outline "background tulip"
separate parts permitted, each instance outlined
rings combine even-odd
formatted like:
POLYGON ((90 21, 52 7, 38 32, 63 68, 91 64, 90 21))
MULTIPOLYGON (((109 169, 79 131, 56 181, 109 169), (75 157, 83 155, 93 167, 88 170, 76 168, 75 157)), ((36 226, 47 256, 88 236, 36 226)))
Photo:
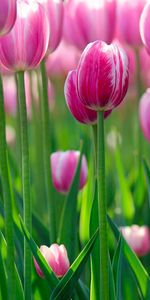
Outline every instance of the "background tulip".
POLYGON ((143 256, 147 254, 150 250, 150 232, 148 227, 144 226, 132 225, 131 227, 127 226, 128 227, 121 227, 121 231, 123 236, 126 240, 135 253, 139 256, 143 256))
POLYGON ((42 6, 34 1, 29 2, 22 0, 17 0, 17 18, 15 24, 13 28, 7 35, 3 36, 0 40, 0 56, 2 64, 7 68, 15 71, 20 70, 24 70, 34 68, 38 65, 45 55, 47 49, 49 38, 49 25, 47 17, 46 19, 46 14, 42 6))
POLYGON ((147 90, 143 96, 142 96, 139 107, 139 114, 141 126, 143 133, 146 139, 150 142, 150 89, 147 89, 147 90))
POLYGON ((124 97, 127 91, 128 85, 128 78, 129 76, 128 71, 129 65, 127 56, 123 49, 117 45, 114 44, 108 45, 106 43, 99 41, 91 43, 86 47, 81 56, 77 69, 77 88, 79 97, 82 103, 87 107, 96 110, 102 110, 104 111, 111 110, 120 104, 124 97))
MULTIPOLYGON (((66 249, 64 245, 60 245, 60 246, 56 244, 53 244, 49 247, 48 247, 44 245, 40 247, 40 250, 41 252, 48 264, 56 275, 56 276, 61 277, 67 272, 70 266, 70 265, 66 249)), ((43 277, 43 274, 35 259, 34 260, 35 267, 37 272, 40 277, 43 277)))
MULTIPOLYGON (((74 177, 79 158, 81 152, 77 151, 69 151, 61 152, 63 151, 59 151, 52 154, 50 159, 51 163, 52 180, 54 186, 58 192, 67 193, 69 190, 74 177)), ((83 154, 81 165, 80 178, 80 182, 79 187, 81 190, 84 186, 87 180, 87 162, 85 157, 83 154)))
POLYGON ((16 18, 16 5, 17 7, 16 2, 17 4, 16 0, 0 0, 0 36, 7 34, 10 31, 14 25, 16 18))
POLYGON ((148 2, 145 6, 141 15, 140 22, 140 32, 142 40, 142 41, 144 45, 148 51, 149 53, 150 51, 150 34, 149 30, 150 26, 150 2, 148 2))
POLYGON ((144 7, 146 0, 136 0, 132 1, 128 0, 117 0, 117 27, 119 38, 120 39, 131 46, 137 47, 142 45, 142 41, 141 40, 139 26, 140 16, 144 7))
POLYGON ((78 47, 79 49, 83 50, 86 45, 90 42, 97 40, 102 40, 108 43, 111 43, 114 36, 115 25, 116 17, 116 1, 114 0, 69 0, 65 2, 65 7, 64 30, 64 35, 66 40, 78 47))
POLYGON ((37 2, 41 3, 44 7, 46 11, 47 14, 50 27, 50 34, 49 39, 48 50, 49 52, 53 52, 56 49, 60 42, 62 36, 63 24, 64 7, 63 2, 62 0, 37 0, 37 2))

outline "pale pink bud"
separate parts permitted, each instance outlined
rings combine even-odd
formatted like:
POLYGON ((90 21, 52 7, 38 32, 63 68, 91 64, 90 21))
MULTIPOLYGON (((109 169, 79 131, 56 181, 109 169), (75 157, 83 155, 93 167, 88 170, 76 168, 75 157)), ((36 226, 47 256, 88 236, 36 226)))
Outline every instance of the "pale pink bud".
POLYGON ((140 101, 139 110, 139 114, 141 126, 143 133, 146 139, 150 142, 150 89, 147 89, 145 93, 142 97, 140 101))
POLYGON ((48 50, 49 52, 53 52, 56 49, 60 42, 62 36, 63 24, 64 7, 63 2, 62 0, 35 0, 40 3, 44 6, 48 17, 50 28, 50 32, 48 50))
MULTIPOLYGON (((48 247, 44 245, 40 247, 40 250, 43 256, 57 277, 62 277, 68 270, 70 266, 70 265, 66 249, 64 245, 53 244, 49 247, 48 247)), ((37 272, 40 277, 44 277, 42 272, 38 264, 34 258, 34 262, 35 266, 37 272)))
POLYGON ((51 54, 47 57, 46 64, 47 73, 49 77, 66 76, 69 71, 76 68, 80 57, 80 53, 78 49, 75 47, 71 45, 66 43, 67 42, 62 41, 56 50, 51 54), (64 57, 67 57, 67 59, 64 59, 64 57))
POLYGON ((14 128, 12 126, 8 125, 6 125, 6 139, 7 143, 9 146, 13 146, 15 143, 16 138, 16 134, 14 128))
POLYGON ((123 236, 129 245, 138 256, 143 256, 147 254, 150 250, 150 231, 148 227, 146 226, 141 226, 141 227, 137 225, 132 225, 131 227, 127 226, 128 227, 121 227, 120 229, 122 233, 123 236))
POLYGON ((16 85, 15 78, 12 74, 11 76, 3 76, 3 86, 4 100, 5 110, 7 114, 15 116, 16 115, 17 105, 17 90, 16 85))
POLYGON ((44 8, 39 4, 34 1, 17 0, 17 18, 14 26, 11 31, 0 39, 0 56, 2 63, 5 67, 14 71, 30 69, 35 68, 41 61, 45 55, 47 49, 49 38, 49 25, 44 8))
POLYGON ((140 16, 144 7, 146 0, 132 0, 134 1, 128 0, 118 0, 117 11, 117 24, 118 34, 123 41, 130 45, 135 47, 143 45, 141 40, 139 26, 140 16))
POLYGON ((14 25, 16 18, 16 5, 17 7, 16 2, 17 4, 16 0, 0 0, 0 36, 7 34, 10 31, 14 25))
POLYGON ((77 69, 77 88, 79 97, 82 104, 89 108, 97 111, 101 110, 106 111, 113 109, 121 103, 126 94, 128 86, 129 71, 129 65, 128 58, 126 54, 123 49, 116 44, 107 45, 107 44, 101 41, 96 41, 91 43, 86 47, 81 56, 77 69))
MULTIPOLYGON (((69 73, 65 83, 65 96, 67 105, 74 118, 81 123, 88 124, 93 124, 97 122, 97 112, 86 107, 81 103, 78 93, 77 88, 77 77, 76 70, 74 70, 69 73)), ((107 117, 110 113, 112 111, 109 111, 105 112, 105 117, 107 117)))
MULTIPOLYGON (((56 152, 52 154, 50 159, 51 165, 52 178, 53 184, 57 191, 60 192, 64 193, 68 193, 72 183, 74 177, 78 162, 80 154, 80 152, 79 151, 75 151, 71 150, 73 151, 64 151, 66 152, 60 151, 56 152)), ((82 189, 86 183, 87 179, 87 164, 86 157, 83 155, 81 164, 79 188, 82 189)))
POLYGON ((142 40, 142 41, 144 45, 150 54, 150 30, 149 32, 150 24, 150 2, 148 2, 145 6, 141 15, 140 22, 140 32, 142 40))
POLYGON ((116 16, 116 1, 114 0, 67 0, 65 3, 65 7, 64 30, 64 35, 67 41, 73 44, 79 48, 79 49, 83 50, 86 45, 90 42, 97 40, 102 40, 108 43, 112 42, 114 35, 116 16))

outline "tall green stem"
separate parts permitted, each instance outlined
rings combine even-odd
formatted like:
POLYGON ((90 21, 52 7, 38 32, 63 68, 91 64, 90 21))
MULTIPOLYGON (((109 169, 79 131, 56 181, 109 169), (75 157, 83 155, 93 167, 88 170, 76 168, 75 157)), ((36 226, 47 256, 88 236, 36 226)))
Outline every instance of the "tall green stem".
POLYGON ((55 227, 55 217, 54 202, 51 195, 51 191, 52 185, 51 181, 50 164, 50 135, 50 125, 49 114, 48 93, 48 84, 45 66, 45 61, 42 61, 41 65, 42 83, 42 90, 41 107, 42 113, 41 115, 42 119, 42 123, 43 143, 43 156, 44 172, 45 182, 46 196, 48 211, 49 230, 50 234, 50 243, 52 243, 56 241, 55 227))
MULTIPOLYGON (((22 170, 22 178, 23 200, 23 204, 24 222, 30 233, 31 231, 32 224, 31 217, 31 209, 30 188, 30 177, 29 156, 28 134, 27 116, 26 103, 25 93, 24 78, 24 72, 18 72, 17 76, 18 82, 18 86, 19 108, 20 124, 21 144, 21 148, 22 170)), ((27 300, 31 299, 31 254, 30 249, 25 239, 24 244, 24 281, 25 299, 27 300)))
POLYGON ((100 241, 100 276, 101 280, 100 284, 101 298, 103 300, 109 300, 109 280, 108 251, 108 246, 107 225, 106 209, 105 188, 105 151, 104 130, 104 113, 100 111, 99 113, 98 111, 98 125, 97 146, 97 169, 98 191, 98 205, 99 217, 100 237, 99 235, 100 241))
POLYGON ((8 164, 7 151, 6 141, 5 126, 5 115, 4 108, 2 80, 0 75, 0 170, 2 185, 4 204, 5 226, 5 230, 7 246, 7 261, 8 291, 8 299, 10 299, 14 300, 15 298, 15 290, 14 285, 15 287, 14 270, 14 248, 13 227, 13 218, 12 205, 13 201, 12 197, 13 197, 12 193, 11 180, 9 172, 8 164))

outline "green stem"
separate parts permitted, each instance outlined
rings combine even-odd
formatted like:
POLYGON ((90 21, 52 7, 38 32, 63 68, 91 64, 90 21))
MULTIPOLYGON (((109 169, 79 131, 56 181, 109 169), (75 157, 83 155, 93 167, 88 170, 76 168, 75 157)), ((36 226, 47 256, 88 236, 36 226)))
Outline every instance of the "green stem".
POLYGON ((100 241, 100 275, 101 281, 100 283, 101 299, 105 300, 109 300, 109 276, 108 255, 108 245, 107 224, 106 209, 105 188, 105 151, 104 130, 104 112, 99 111, 101 112, 98 112, 98 125, 97 146, 97 169, 98 191, 98 205, 99 217, 100 237, 99 235, 100 241))
POLYGON ((55 217, 54 202, 51 195, 52 185, 50 167, 50 138, 50 125, 49 114, 48 93, 48 84, 45 65, 45 61, 42 61, 41 65, 42 85, 41 109, 42 113, 41 112, 42 123, 43 143, 42 141, 43 147, 43 156, 44 172, 45 182, 46 196, 48 212, 49 231, 50 235, 50 243, 54 243, 56 241, 55 226, 55 217))
POLYGON ((8 285, 8 299, 15 299, 15 290, 14 285, 15 287, 14 270, 14 248, 13 227, 13 214, 12 207, 13 199, 11 181, 9 171, 7 153, 6 139, 5 128, 5 115, 4 108, 2 80, 0 75, 0 170, 2 185, 4 204, 5 227, 6 240, 7 244, 7 271, 8 281, 7 279, 8 285))
MULTIPOLYGON (((21 147, 22 169, 22 178, 23 200, 23 204, 24 222, 29 232, 31 233, 32 222, 31 219, 31 209, 30 188, 30 176, 29 155, 28 134, 27 114, 26 105, 25 91, 24 80, 24 72, 18 72, 17 76, 18 82, 18 89, 19 105, 20 125, 21 143, 21 147)), ((31 299, 31 266, 32 264, 31 257, 32 259, 30 249, 26 240, 24 242, 24 281, 25 299, 27 300, 31 299)))

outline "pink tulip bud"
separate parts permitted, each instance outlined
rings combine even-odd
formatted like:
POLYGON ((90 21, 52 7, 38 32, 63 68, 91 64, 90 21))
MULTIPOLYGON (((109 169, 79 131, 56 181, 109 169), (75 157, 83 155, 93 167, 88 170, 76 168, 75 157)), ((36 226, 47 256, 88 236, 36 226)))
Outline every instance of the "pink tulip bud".
POLYGON ((10 31, 14 25, 16 18, 16 0, 0 0, 0 36, 7 34, 10 31))
MULTIPOLYGON (((43 256, 57 277, 62 277, 68 270, 70 266, 70 265, 66 249, 64 245, 60 245, 60 246, 56 244, 53 244, 49 247, 48 247, 44 245, 40 247, 40 250, 43 256)), ((40 277, 44 277, 42 272, 38 264, 34 258, 34 264, 37 272, 40 277)))
MULTIPOLYGON (((61 152, 63 151, 59 151, 52 154, 50 159, 51 163, 52 180, 54 186, 58 192, 67 193, 68 193, 72 183, 74 177, 78 162, 80 154, 80 152, 78 151, 69 151, 61 152)), ((87 162, 85 156, 83 155, 81 164, 79 188, 82 189, 84 186, 87 180, 87 162)))
POLYGON ((48 17, 50 28, 51 29, 50 32, 48 50, 49 52, 53 52, 56 49, 60 42, 62 36, 63 24, 64 7, 63 2, 62 0, 35 0, 40 3, 44 6, 48 17))
POLYGON ((120 229, 122 233, 123 236, 126 240, 129 245, 138 256, 143 256, 147 254, 150 250, 150 231, 148 227, 144 226, 133 225, 130 227, 121 227, 120 229))
POLYGON ((17 104, 17 90, 16 85, 15 78, 12 74, 11 76, 3 76, 3 86, 4 100, 5 110, 8 115, 16 116, 17 104))
POLYGON ((79 98, 83 105, 91 109, 99 111, 100 110, 106 111, 111 110, 120 104, 124 97, 127 91, 128 85, 128 76, 129 78, 128 70, 129 66, 128 59, 123 49, 118 46, 114 44, 108 45, 101 41, 96 41, 91 43, 86 47, 81 56, 78 66, 76 70, 77 82, 77 89, 79 98))
POLYGON ((5 67, 14 71, 30 69, 35 68, 41 61, 45 55, 47 49, 49 38, 49 24, 46 15, 45 11, 42 6, 34 1, 17 0, 17 18, 14 26, 11 31, 0 39, 0 56, 2 63, 5 67))
POLYGON ((150 142, 150 89, 147 89, 145 93, 142 97, 140 101, 139 110, 139 114, 141 126, 143 133, 146 139, 150 142))
POLYGON ((90 42, 97 40, 102 40, 108 43, 112 42, 114 35, 116 16, 116 1, 114 0, 66 0, 65 4, 64 33, 65 39, 76 46, 80 49, 83 50, 86 45, 90 42))
MULTIPOLYGON (((77 90, 77 73, 75 69, 68 74, 65 85, 65 96, 67 105, 74 118, 81 123, 88 124, 93 124, 97 122, 97 112, 86 107, 82 104, 79 98, 77 90)), ((105 112, 105 117, 107 117, 110 113, 112 111, 109 111, 105 112)))
POLYGON ((128 44, 135 47, 143 45, 141 40, 139 26, 140 16, 144 7, 146 0, 132 0, 134 1, 128 0, 118 0, 117 11, 117 21, 118 35, 119 35, 121 40, 122 40, 128 44))
POLYGON ((62 76, 66 76, 69 71, 76 68, 80 57, 80 53, 78 49, 75 47, 71 45, 66 43, 67 42, 62 41, 56 50, 51 54, 47 57, 46 64, 47 73, 50 78, 53 76, 53 77, 62 76), (67 59, 64 59, 64 57, 67 57, 67 59))
POLYGON ((150 26, 150 2, 148 2, 145 6, 141 15, 140 22, 140 32, 142 40, 142 41, 144 45, 150 54, 150 34, 149 30, 150 26))

